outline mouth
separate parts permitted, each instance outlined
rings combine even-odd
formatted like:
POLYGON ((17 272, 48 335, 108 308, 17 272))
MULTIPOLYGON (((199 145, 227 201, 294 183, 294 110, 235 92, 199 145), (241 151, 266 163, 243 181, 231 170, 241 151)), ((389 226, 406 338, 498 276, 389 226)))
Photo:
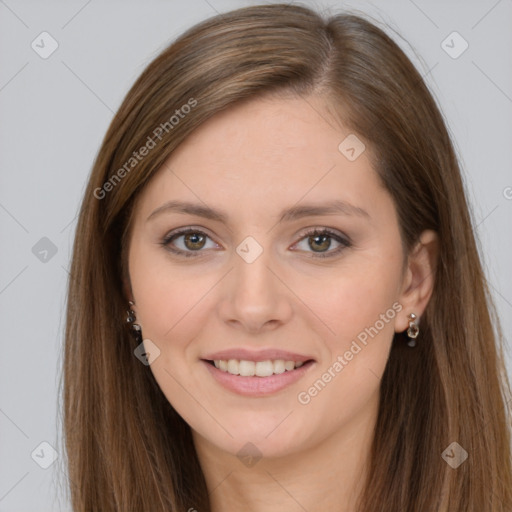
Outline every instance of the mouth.
POLYGON ((202 359, 201 361, 206 369, 216 382, 232 393, 249 397, 265 397, 276 393, 292 385, 306 375, 317 362, 311 358, 303 361, 283 360, 284 359, 258 361, 230 359, 202 359))

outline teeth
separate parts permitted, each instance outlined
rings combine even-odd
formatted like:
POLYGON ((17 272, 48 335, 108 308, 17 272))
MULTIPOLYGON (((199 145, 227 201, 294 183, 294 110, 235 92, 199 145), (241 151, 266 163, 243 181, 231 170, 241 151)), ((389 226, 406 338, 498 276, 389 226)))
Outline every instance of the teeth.
POLYGON ((273 373, 278 374, 284 373, 285 371, 285 361, 283 360, 277 360, 273 362, 273 373))
POLYGON ((242 376, 253 376, 255 375, 256 367, 256 363, 251 361, 243 360, 242 360, 238 362, 238 373, 242 376))
POLYGON ((232 359, 227 362, 227 371, 232 374, 239 374, 239 364, 237 360, 232 359))
POLYGON ((287 371, 293 370, 295 366, 295 363, 292 361, 286 361, 284 366, 287 371))
POLYGON ((275 374, 280 374, 286 371, 291 371, 302 366, 305 363, 292 361, 276 360, 273 361, 269 360, 256 362, 253 361, 229 359, 231 360, 214 360, 214 364, 216 368, 234 375, 247 376, 253 376, 266 377, 275 374))

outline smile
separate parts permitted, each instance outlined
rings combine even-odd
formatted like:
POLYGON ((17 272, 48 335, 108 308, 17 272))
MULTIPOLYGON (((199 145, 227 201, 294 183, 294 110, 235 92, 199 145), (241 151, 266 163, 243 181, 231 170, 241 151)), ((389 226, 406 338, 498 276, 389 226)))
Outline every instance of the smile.
POLYGON ((252 397, 264 397, 280 391, 298 381, 314 366, 315 361, 311 359, 306 361, 276 360, 255 361, 230 359, 226 360, 204 360, 200 360, 218 384, 230 391, 237 394, 252 397))

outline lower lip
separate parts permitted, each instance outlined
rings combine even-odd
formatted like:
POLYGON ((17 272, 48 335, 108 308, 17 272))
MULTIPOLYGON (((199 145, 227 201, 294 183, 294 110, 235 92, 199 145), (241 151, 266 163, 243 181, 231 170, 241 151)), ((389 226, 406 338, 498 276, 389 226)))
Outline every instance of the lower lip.
POLYGON ((222 371, 206 361, 201 360, 211 374, 222 386, 231 391, 243 395, 256 397, 269 395, 277 392, 294 383, 304 376, 313 365, 315 361, 308 361, 298 368, 290 371, 286 371, 280 374, 276 374, 266 377, 234 375, 228 372, 222 371))

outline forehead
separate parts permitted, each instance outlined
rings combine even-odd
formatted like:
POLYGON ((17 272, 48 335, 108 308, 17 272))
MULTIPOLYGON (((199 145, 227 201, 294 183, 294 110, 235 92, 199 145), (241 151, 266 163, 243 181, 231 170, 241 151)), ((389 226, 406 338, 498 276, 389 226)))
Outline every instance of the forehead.
POLYGON ((330 163, 339 154, 338 145, 350 132, 334 120, 329 111, 326 102, 319 97, 311 96, 306 98, 288 97, 284 98, 264 97, 242 102, 215 115, 195 130, 174 153, 170 160, 174 163, 192 159, 206 167, 211 166, 212 160, 222 162, 223 166, 240 172, 241 162, 246 162, 251 168, 255 165, 262 171, 272 166, 292 162, 302 162, 302 166, 315 162, 315 168, 330 163), (237 161, 233 160, 233 155, 237 155, 237 161))
POLYGON ((342 142, 355 136, 332 117, 326 103, 319 97, 291 98, 258 98, 238 104, 218 113, 198 127, 173 153, 162 168, 152 179, 141 198, 145 211, 171 199, 185 199, 214 206, 221 206, 223 210, 235 209, 239 217, 281 211, 283 207, 292 205, 300 201, 318 203, 334 199, 371 207, 366 196, 384 193, 370 162, 368 151, 364 150, 356 159, 347 159, 342 142))

